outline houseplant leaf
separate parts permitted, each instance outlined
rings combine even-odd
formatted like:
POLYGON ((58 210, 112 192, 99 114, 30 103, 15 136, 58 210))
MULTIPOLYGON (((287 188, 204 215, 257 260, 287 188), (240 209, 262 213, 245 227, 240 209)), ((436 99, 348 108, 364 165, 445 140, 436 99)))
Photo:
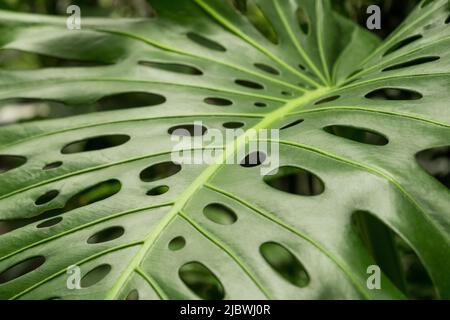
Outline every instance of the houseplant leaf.
POLYGON ((62 108, 68 105, 82 113, 94 110, 101 111, 64 119, 29 122, 0 128, 0 219, 2 223, 0 254, 0 299, 209 299, 360 299, 402 298, 414 296, 404 265, 408 255, 427 270, 439 298, 450 298, 449 264, 450 200, 445 174, 429 172, 427 150, 450 146, 450 112, 448 108, 450 77, 448 1, 424 1, 385 42, 333 12, 330 1, 283 1, 151 0, 158 15, 152 19, 126 20, 85 18, 81 30, 67 30, 65 19, 0 11, 2 51, 16 50, 50 57, 47 67, 34 70, 11 70, 7 65, 0 72, 0 100, 7 101, 56 103, 62 108), (170 158, 175 143, 171 135, 176 128, 191 128, 200 121, 204 127, 200 131, 206 138, 211 130, 242 126, 247 132, 227 144, 215 142, 225 155, 218 164, 177 165, 170 158), (261 176, 260 168, 226 163, 255 138, 252 130, 281 128, 279 150, 280 169, 277 175, 261 176), (367 287, 368 266, 380 265, 383 270, 381 291, 367 287), (72 266, 81 267, 81 290, 70 289, 72 266))

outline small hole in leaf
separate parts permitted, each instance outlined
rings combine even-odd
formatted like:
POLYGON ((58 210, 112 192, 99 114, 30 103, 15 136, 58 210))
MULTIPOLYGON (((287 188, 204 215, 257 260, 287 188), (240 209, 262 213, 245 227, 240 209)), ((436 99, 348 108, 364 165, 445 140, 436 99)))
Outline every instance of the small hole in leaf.
POLYGON ((257 107, 265 107, 268 105, 266 103, 258 102, 257 101, 254 105, 257 107))
POLYGON ((188 32, 187 35, 188 38, 199 45, 209 49, 217 51, 223 52, 227 51, 225 50, 227 49, 220 44, 215 41, 214 41, 196 33, 192 32, 188 32))
POLYGON ((351 78, 356 75, 362 72, 364 69, 358 69, 354 71, 349 74, 347 78, 351 78))
POLYGON ((305 66, 301 64, 298 65, 298 66, 301 70, 306 71, 307 70, 305 66))
POLYGON ((204 215, 210 220, 218 224, 225 225, 229 225, 234 224, 237 220, 237 216, 234 211, 230 209, 224 205, 218 203, 214 203, 206 206, 203 211, 204 215))
POLYGON ((383 55, 384 56, 385 56, 406 46, 422 38, 423 36, 419 34, 420 35, 414 35, 406 38, 400 41, 387 50, 386 51, 383 55))
POLYGON ((224 123, 223 126, 224 127, 228 129, 236 129, 241 128, 246 124, 239 122, 226 122, 228 123, 224 123))
POLYGON ((6 283, 16 279, 37 269, 44 264, 46 260, 44 256, 35 256, 37 257, 32 257, 20 262, 0 273, 0 284, 6 283))
POLYGON ((175 162, 164 162, 153 165, 143 170, 140 174, 140 179, 145 182, 151 182, 164 179, 174 175, 179 172, 183 168, 179 165, 174 163, 175 162))
POLYGON ((446 18, 445 23, 445 24, 449 24, 450 22, 450 15, 446 18))
POLYGON ((268 40, 274 44, 278 44, 278 37, 276 32, 272 24, 258 5, 255 0, 246 0, 244 1, 232 1, 232 3, 238 11, 242 13, 255 28, 257 30, 268 40))
POLYGON ((102 62, 98 61, 76 60, 54 57, 37 53, 11 49, 0 49, 0 68, 8 70, 35 70, 47 68, 92 67, 105 66, 111 63, 102 62))
POLYGON ((120 181, 115 179, 111 179, 97 184, 82 191, 69 199, 64 208, 62 212, 67 212, 72 210, 78 208, 92 204, 109 198, 116 194, 120 191, 122 186, 120 181))
POLYGON ((230 100, 222 98, 214 97, 209 97, 205 99, 204 98, 204 102, 211 105, 222 106, 229 106, 233 104, 234 103, 230 100))
POLYGON ((278 168, 277 174, 271 174, 264 176, 263 180, 268 185, 278 190, 289 193, 304 196, 314 196, 322 194, 325 189, 325 185, 321 179, 310 171, 298 167, 288 166, 283 166, 278 168))
POLYGON ((428 149, 417 153, 415 157, 420 166, 441 183, 450 190, 450 145, 448 146, 428 149))
POLYGON ((35 227, 40 229, 43 228, 48 228, 56 225, 60 223, 63 219, 62 217, 57 217, 50 219, 39 224, 35 227))
POLYGON ((102 280, 109 274, 112 269, 112 267, 106 263, 95 268, 90 271, 82 278, 80 283, 82 288, 87 288, 93 286, 98 283, 102 280))
POLYGON ((176 136, 197 137, 205 135, 208 131, 206 127, 200 125, 192 124, 187 124, 183 125, 180 125, 172 127, 168 130, 168 133, 176 136))
POLYGON ((138 290, 135 289, 133 290, 127 295, 126 300, 139 300, 139 294, 138 290))
POLYGON ((352 214, 351 220, 351 224, 355 232, 359 237, 376 264, 398 289, 402 291, 408 298, 415 299, 436 299, 436 291, 428 272, 421 261, 414 249, 400 237, 397 233, 381 220, 370 212, 364 211, 357 211, 352 214))
POLYGON ((9 155, 0 155, 0 174, 18 168, 23 165, 28 161, 25 157, 9 155))
POLYGON ((225 296, 225 291, 223 286, 217 277, 207 267, 202 264, 198 262, 189 262, 182 266, 179 270, 179 276, 186 286, 198 296, 202 299, 207 300, 222 300, 225 296))
POLYGON ((251 81, 247 80, 243 80, 237 79, 239 80, 235 80, 235 83, 241 86, 252 89, 260 90, 264 89, 264 86, 258 83, 251 81))
POLYGON ((424 8, 433 2, 435 0, 423 0, 425 1, 421 4, 421 8, 424 8))
POLYGON ((293 93, 291 92, 285 91, 283 91, 281 92, 283 96, 293 96, 293 93))
POLYGON ((308 35, 310 30, 310 21, 308 16, 303 8, 299 7, 296 12, 296 17, 300 28, 302 32, 306 35, 308 35))
POLYGON ((122 227, 110 227, 95 234, 90 237, 87 242, 89 244, 95 244, 107 242, 120 238, 125 233, 125 229, 122 227))
POLYGON ((280 72, 276 69, 275 68, 265 64, 259 63, 255 63, 254 66, 263 71, 270 74, 275 75, 280 75, 280 72))
POLYGON ((204 74, 202 71, 195 67, 183 64, 173 63, 165 63, 150 61, 140 61, 139 63, 140 65, 148 67, 166 71, 171 72, 183 74, 199 76, 204 74))
POLYGON ((169 191, 169 187, 165 185, 161 186, 159 186, 152 189, 147 192, 147 195, 152 196, 157 196, 162 195, 168 192, 169 191))
POLYGON ((106 96, 97 101, 99 111, 104 111, 125 109, 132 108, 145 107, 158 105, 163 104, 167 99, 163 96, 158 94, 143 92, 126 92, 128 93, 123 93, 106 96))
POLYGON ((36 205, 40 206, 48 203, 54 199, 59 195, 59 191, 57 190, 51 190, 46 193, 38 198, 35 202, 36 205))
POLYGON ((53 162, 45 165, 43 168, 44 171, 45 169, 45 171, 54 169, 58 168, 63 165, 63 162, 61 161, 56 161, 58 162, 53 162))
POLYGON ((283 246, 277 243, 273 242, 266 242, 260 246, 260 252, 266 262, 271 266, 273 270, 277 272, 280 276, 293 285, 301 288, 305 287, 309 284, 310 280, 309 276, 306 270, 299 260, 287 249, 283 246))
POLYGON ((409 61, 391 66, 384 69, 381 71, 384 72, 389 71, 396 70, 409 67, 420 65, 436 61, 440 59, 440 57, 435 56, 437 57, 425 57, 419 58, 409 61))
POLYGON ((339 94, 334 96, 328 97, 321 100, 315 103, 315 105, 325 104, 326 103, 334 101, 340 98, 339 94))
POLYGON ((374 131, 367 129, 348 126, 334 125, 332 126, 328 126, 324 128, 324 132, 325 131, 330 134, 347 139, 361 143, 373 145, 382 146, 388 144, 389 140, 383 135, 374 131))
POLYGON ((62 148, 62 154, 70 154, 101 150, 116 147, 124 144, 130 140, 130 137, 127 135, 107 135, 101 136, 96 137, 88 138, 71 143, 62 148))
POLYGON ((257 151, 259 152, 253 152, 249 154, 242 160, 240 164, 242 167, 249 168, 255 167, 261 165, 265 161, 267 157, 265 153, 261 152, 257 151))
POLYGON ((396 88, 379 88, 381 89, 374 90, 365 95, 366 98, 374 100, 417 100, 422 99, 423 95, 416 91, 404 89, 396 88))
POLYGON ((297 120, 292 122, 286 125, 279 129, 281 130, 285 130, 289 128, 293 127, 304 122, 304 119, 299 119, 297 120))
POLYGON ((180 236, 176 237, 169 242, 168 247, 171 251, 176 251, 180 250, 184 248, 186 244, 186 241, 184 237, 180 236))

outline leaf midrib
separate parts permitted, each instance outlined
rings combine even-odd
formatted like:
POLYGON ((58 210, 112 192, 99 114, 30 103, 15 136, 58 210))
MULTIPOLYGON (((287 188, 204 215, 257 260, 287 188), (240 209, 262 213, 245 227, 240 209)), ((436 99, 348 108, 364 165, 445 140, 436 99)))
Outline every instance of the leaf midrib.
POLYGON ((115 299, 132 274, 140 265, 154 244, 162 233, 179 214, 188 202, 195 194, 202 187, 227 163, 227 159, 235 156, 236 150, 244 146, 247 140, 253 138, 255 133, 260 129, 266 129, 289 113, 294 109, 313 101, 325 95, 330 92, 330 88, 322 88, 310 92, 296 99, 291 100, 282 107, 266 115, 262 120, 239 137, 228 143, 222 156, 216 159, 215 164, 208 166, 189 186, 175 201, 171 210, 165 215, 154 229, 144 240, 142 246, 127 267, 122 273, 116 283, 104 299, 111 300, 115 299))

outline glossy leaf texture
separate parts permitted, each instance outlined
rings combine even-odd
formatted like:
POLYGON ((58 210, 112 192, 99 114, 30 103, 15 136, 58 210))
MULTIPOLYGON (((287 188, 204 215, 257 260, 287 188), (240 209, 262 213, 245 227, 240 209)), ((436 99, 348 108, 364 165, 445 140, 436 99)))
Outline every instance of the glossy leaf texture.
POLYGON ((83 17, 81 30, 67 30, 65 18, 0 11, 0 62, 10 52, 33 56, 48 62, 42 68, 22 70, 17 64, 0 63, 0 99, 2 103, 52 103, 57 111, 69 106, 81 115, 0 127, 0 299, 394 299, 415 298, 414 269, 431 282, 429 297, 450 299, 450 196, 449 185, 450 107, 450 33, 448 0, 424 1, 385 42, 333 11, 328 0, 260 0, 238 1, 200 0, 151 0, 157 17, 149 19, 104 19, 83 17), (261 176, 260 166, 228 165, 223 159, 216 164, 173 164, 170 154, 176 142, 170 136, 180 128, 191 134, 200 120, 203 126, 198 132, 206 138, 212 129, 239 128, 246 130, 233 144, 216 144, 231 158, 253 138, 249 129, 280 129, 280 168, 276 175, 261 176), (379 265, 382 270, 380 291, 367 288, 368 266, 379 265), (69 290, 67 267, 81 267, 81 290, 69 290), (439 161, 438 171, 430 171, 430 163, 439 161))

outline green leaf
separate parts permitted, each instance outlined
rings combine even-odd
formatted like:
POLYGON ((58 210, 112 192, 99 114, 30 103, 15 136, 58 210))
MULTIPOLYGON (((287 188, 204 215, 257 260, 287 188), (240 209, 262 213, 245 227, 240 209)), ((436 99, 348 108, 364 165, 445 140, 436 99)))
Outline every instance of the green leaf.
POLYGON ((448 1, 438 0, 421 4, 385 42, 332 11, 329 0, 280 1, 152 0, 157 16, 151 19, 82 19, 82 30, 67 30, 65 18, 42 16, 0 11, 0 58, 26 51, 37 62, 31 70, 23 70, 23 63, 0 63, 0 100, 7 104, 45 103, 53 109, 87 114, 54 120, 36 121, 0 127, 0 299, 363 299, 450 298, 450 199, 449 195, 450 93, 450 35, 448 1), (227 144, 215 143, 225 153, 216 164, 178 165, 171 162, 171 153, 176 143, 170 137, 176 128, 190 128, 201 120, 205 137, 211 129, 243 126, 245 133, 227 144), (256 138, 251 129, 280 129, 280 169, 276 175, 261 176, 260 167, 226 164, 256 138), (370 290, 367 285, 369 265, 379 265, 383 271, 380 290, 370 290), (80 291, 67 288, 69 266, 80 266, 82 277, 80 291))

